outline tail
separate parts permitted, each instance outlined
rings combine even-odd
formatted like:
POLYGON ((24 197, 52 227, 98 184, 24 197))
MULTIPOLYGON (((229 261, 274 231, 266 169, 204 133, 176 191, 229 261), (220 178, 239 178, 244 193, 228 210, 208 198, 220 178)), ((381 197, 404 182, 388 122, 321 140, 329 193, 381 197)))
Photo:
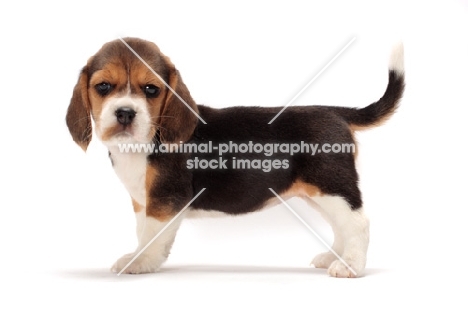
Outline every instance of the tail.
POLYGON ((364 108, 355 108, 333 107, 332 110, 345 119, 353 128, 358 130, 380 125, 391 117, 398 107, 399 102, 402 97, 405 88, 404 57, 403 43, 399 43, 392 51, 389 64, 389 78, 387 88, 384 94, 379 100, 364 108))

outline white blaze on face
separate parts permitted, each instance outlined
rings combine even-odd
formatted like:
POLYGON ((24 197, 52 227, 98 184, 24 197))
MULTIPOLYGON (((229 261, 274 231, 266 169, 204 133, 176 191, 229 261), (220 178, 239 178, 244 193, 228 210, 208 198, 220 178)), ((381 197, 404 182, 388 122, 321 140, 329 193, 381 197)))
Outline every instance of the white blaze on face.
POLYGON ((96 133, 100 140, 107 146, 114 146, 119 143, 149 143, 152 139, 151 131, 152 120, 147 107, 147 101, 143 98, 133 97, 129 94, 121 97, 110 97, 105 102, 101 114, 98 118, 98 122, 96 122, 96 133), (135 111, 135 116, 131 124, 124 128, 119 123, 116 116, 116 111, 122 108, 129 108, 135 111), (113 133, 109 136, 108 132, 113 133))

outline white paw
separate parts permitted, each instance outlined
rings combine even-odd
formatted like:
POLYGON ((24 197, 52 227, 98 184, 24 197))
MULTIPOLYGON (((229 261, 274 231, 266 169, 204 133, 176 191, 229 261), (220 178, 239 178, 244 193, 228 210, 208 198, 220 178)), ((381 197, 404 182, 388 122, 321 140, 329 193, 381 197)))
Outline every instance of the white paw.
POLYGON ((317 268, 321 268, 326 269, 331 265, 331 263, 337 259, 335 255, 331 252, 325 252, 315 256, 311 263, 311 265, 314 265, 316 269, 317 268))
POLYGON ((333 262, 331 264, 328 269, 328 274, 333 277, 344 278, 354 278, 359 277, 365 266, 365 261, 359 260, 348 260, 344 259, 346 265, 341 261, 337 259, 333 262))
POLYGON ((162 264, 153 258, 151 258, 144 254, 142 254, 138 257, 123 271, 122 270, 134 257, 136 253, 131 253, 123 256, 115 262, 111 269, 112 272, 117 273, 121 272, 127 274, 135 274, 150 273, 157 272, 162 264))

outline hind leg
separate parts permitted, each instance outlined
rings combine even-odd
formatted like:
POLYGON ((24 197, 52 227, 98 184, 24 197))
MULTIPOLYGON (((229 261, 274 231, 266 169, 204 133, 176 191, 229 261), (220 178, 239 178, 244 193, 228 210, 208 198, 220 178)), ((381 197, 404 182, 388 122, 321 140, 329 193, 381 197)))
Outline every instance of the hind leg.
POLYGON ((352 209, 346 200, 339 196, 329 195, 319 195, 312 198, 320 207, 325 217, 330 223, 335 234, 335 241, 333 248, 340 256, 342 260, 335 257, 331 252, 318 255, 312 263, 325 268, 328 266, 328 272, 331 276, 338 277, 356 277, 360 275, 365 267, 367 256, 367 251, 369 240, 369 222, 362 208, 358 208, 352 209))
POLYGON ((334 252, 330 251, 322 253, 319 254, 315 256, 311 263, 315 267, 317 268, 328 269, 330 266, 337 258, 336 254, 340 256, 342 255, 343 249, 343 241, 340 232, 333 228, 334 236, 334 242, 332 246, 332 248, 334 252))
POLYGON ((332 247, 333 252, 331 251, 326 252, 316 255, 310 264, 318 268, 328 269, 329 267, 337 258, 335 254, 342 255, 344 246, 343 242, 343 238, 340 231, 331 220, 327 213, 311 199, 307 197, 306 201, 318 211, 325 220, 329 223, 332 228, 334 236, 334 241, 332 247))

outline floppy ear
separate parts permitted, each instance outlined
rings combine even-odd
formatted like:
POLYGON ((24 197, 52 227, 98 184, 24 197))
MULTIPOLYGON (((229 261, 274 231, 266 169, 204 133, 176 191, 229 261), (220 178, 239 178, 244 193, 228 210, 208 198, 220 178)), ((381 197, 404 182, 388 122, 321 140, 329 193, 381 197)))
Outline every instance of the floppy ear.
POLYGON ((166 143, 178 143, 181 141, 185 142, 190 139, 194 131, 198 121, 197 116, 192 112, 195 111, 198 115, 198 109, 196 104, 192 98, 189 91, 183 82, 179 72, 168 58, 164 57, 167 66, 169 70, 169 85, 177 94, 176 96, 173 91, 168 90, 165 100, 161 108, 160 115, 160 127, 159 131, 161 142, 166 143), (185 104, 177 97, 179 96, 184 100, 185 104), (191 111, 187 106, 188 105, 193 111, 191 111))
POLYGON ((66 120, 67 125, 74 141, 75 141, 85 152, 92 138, 92 130, 88 92, 88 69, 86 65, 81 71, 78 82, 74 88, 72 97, 67 111, 66 120))

